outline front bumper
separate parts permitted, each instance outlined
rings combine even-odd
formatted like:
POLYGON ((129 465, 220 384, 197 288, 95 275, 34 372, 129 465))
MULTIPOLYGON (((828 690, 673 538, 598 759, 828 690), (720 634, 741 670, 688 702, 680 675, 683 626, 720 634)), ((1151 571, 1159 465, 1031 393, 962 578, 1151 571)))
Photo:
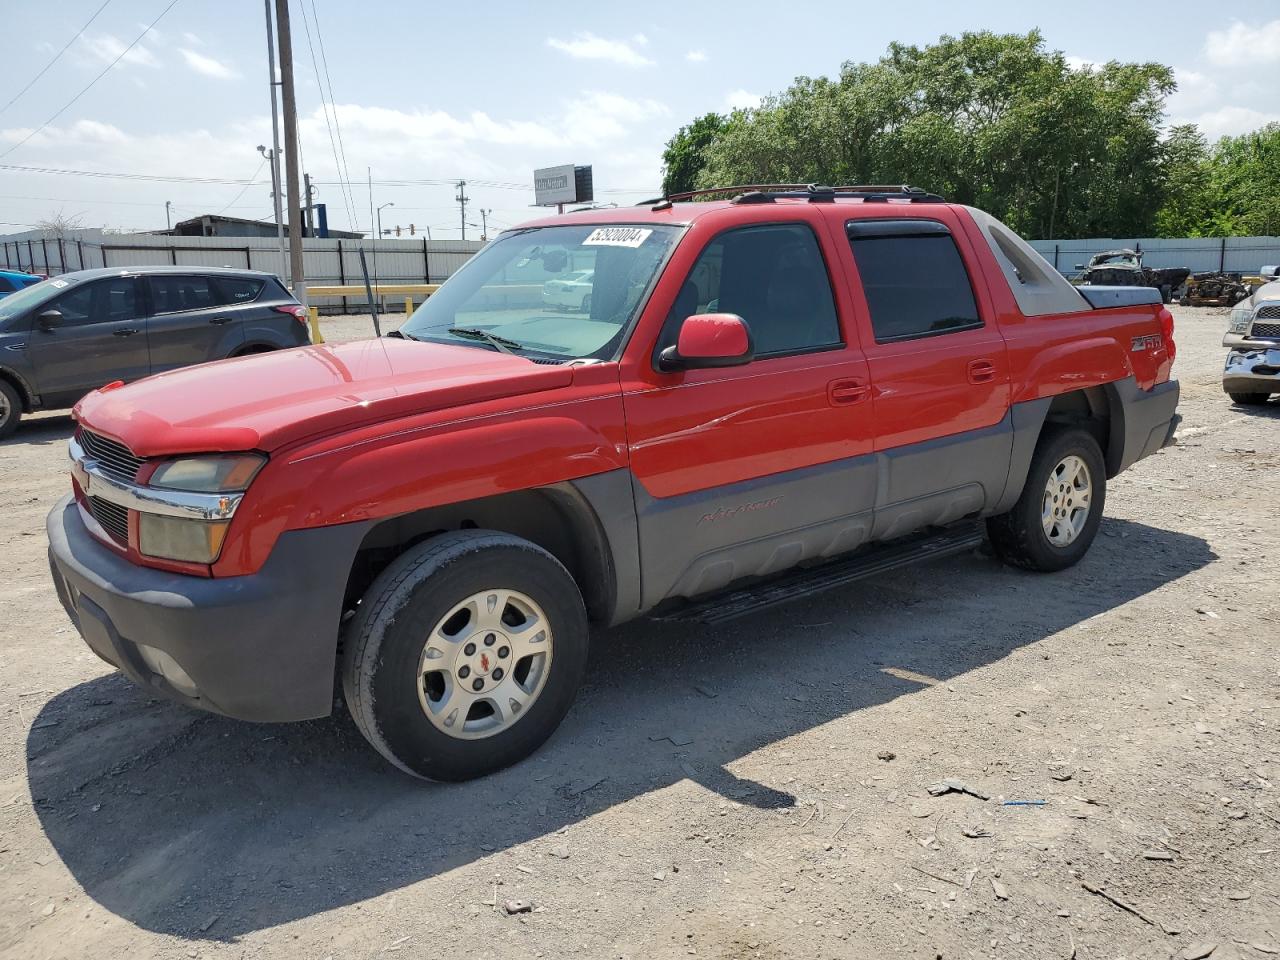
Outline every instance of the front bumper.
POLYGON ((1223 374, 1223 390, 1228 393, 1280 393, 1280 343, 1256 349, 1233 349, 1227 356, 1223 374))
POLYGON ((254 575, 218 579, 187 576, 134 565, 95 540, 86 528, 78 505, 70 495, 57 504, 47 518, 50 566, 58 597, 89 648, 139 684, 186 705, 245 720, 265 722, 302 720, 328 715, 332 707, 338 631, 347 579, 356 550, 371 523, 357 523, 282 534, 267 563, 254 575))

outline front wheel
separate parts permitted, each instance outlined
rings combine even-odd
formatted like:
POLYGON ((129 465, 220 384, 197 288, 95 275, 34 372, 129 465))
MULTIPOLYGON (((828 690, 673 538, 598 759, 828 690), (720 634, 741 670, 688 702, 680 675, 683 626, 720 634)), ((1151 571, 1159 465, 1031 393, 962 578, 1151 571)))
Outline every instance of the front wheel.
POLYGON ((1240 392, 1231 392, 1227 394, 1233 402, 1239 405, 1252 406, 1267 404, 1270 394, 1266 393, 1240 392))
POLYGON ((551 554, 529 542, 503 533, 470 530, 444 534, 409 549, 376 578, 344 632, 343 687, 350 712, 364 736, 387 759, 410 774, 432 780, 463 781, 495 771, 529 756, 555 731, 571 704, 587 665, 588 629, 583 601, 573 578, 551 554))
POLYGON ((1105 465, 1098 443, 1090 433, 1077 427, 1044 432, 1033 457, 1021 496, 1010 512, 988 519, 987 524, 992 545, 999 557, 1006 562, 1037 571, 1057 571, 1076 564, 1087 551, 1097 533, 1105 505, 1105 465))
POLYGON ((22 401, 16 389, 6 381, 0 378, 0 439, 7 437, 15 431, 23 412, 22 401))

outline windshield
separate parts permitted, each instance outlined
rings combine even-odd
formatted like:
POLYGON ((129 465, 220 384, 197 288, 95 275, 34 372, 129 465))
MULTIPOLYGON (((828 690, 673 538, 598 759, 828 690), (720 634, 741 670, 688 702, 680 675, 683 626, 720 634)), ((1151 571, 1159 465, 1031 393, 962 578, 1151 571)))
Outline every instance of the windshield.
POLYGON ((480 252, 414 312, 398 332, 412 339, 468 345, 531 356, 569 359, 612 357, 678 236, 679 228, 663 225, 568 225, 524 229, 505 234, 480 252))
POLYGON ((52 278, 24 288, 0 299, 0 328, 12 318, 23 313, 68 289, 71 285, 80 281, 73 278, 52 278))

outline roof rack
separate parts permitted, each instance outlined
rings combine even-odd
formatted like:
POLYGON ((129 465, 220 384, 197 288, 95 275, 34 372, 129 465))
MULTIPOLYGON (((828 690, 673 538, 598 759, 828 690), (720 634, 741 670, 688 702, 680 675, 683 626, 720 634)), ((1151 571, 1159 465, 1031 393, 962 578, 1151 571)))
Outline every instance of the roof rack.
POLYGON ((834 202, 837 197, 862 200, 866 202, 946 202, 942 196, 908 185, 853 185, 827 186, 815 184, 749 184, 685 191, 642 202, 641 206, 667 207, 674 202, 682 202, 702 197, 733 194, 731 202, 737 204, 770 203, 780 199, 804 199, 810 202, 834 202))

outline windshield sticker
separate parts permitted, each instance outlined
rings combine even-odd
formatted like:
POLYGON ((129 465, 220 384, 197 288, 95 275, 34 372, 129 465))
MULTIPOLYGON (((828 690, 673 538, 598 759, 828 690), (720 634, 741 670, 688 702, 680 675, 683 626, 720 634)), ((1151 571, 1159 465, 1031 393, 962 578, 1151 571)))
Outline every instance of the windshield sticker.
POLYGON ((649 236, 653 233, 652 229, 629 227, 607 227, 595 229, 581 244, 585 246, 609 246, 635 248, 640 247, 649 236))
POLYGON ((52 285, 58 288, 63 288, 69 285, 66 281, 58 279, 54 279, 50 281, 52 285))

